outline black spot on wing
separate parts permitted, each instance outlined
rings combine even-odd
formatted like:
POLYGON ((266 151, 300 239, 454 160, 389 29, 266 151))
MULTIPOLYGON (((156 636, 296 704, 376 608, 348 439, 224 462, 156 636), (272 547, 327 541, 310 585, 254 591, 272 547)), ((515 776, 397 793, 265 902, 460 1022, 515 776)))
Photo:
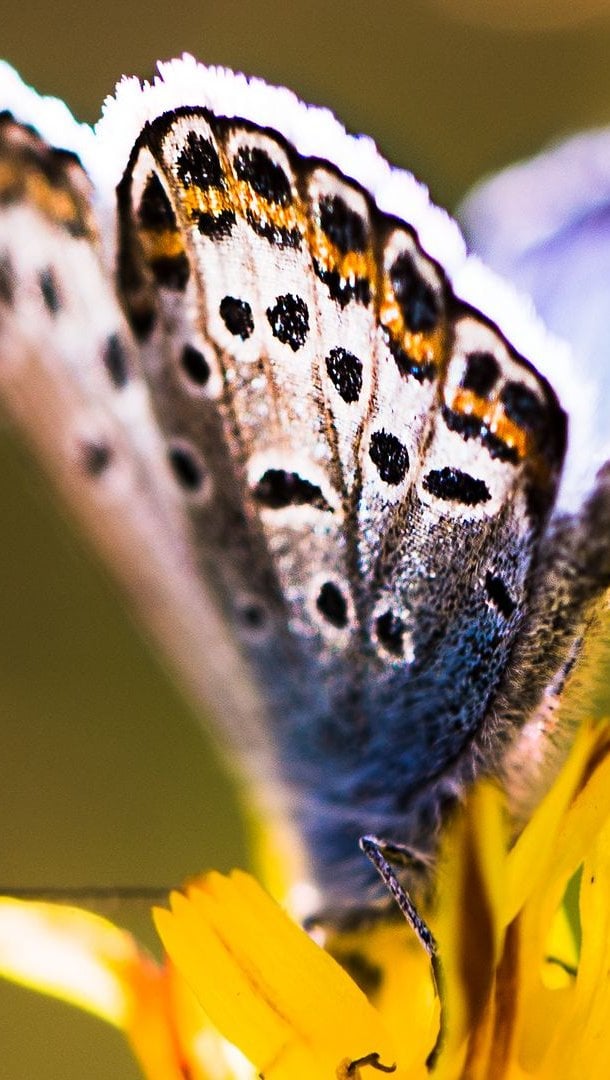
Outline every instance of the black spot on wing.
POLYGON ((459 469, 446 466, 437 470, 432 470, 424 477, 423 484, 424 488, 434 496, 442 500, 455 502, 469 506, 473 506, 486 502, 491 498, 491 494, 486 484, 482 479, 475 478, 459 469))
POLYGON ((44 303, 48 311, 51 315, 55 315, 59 312, 61 305, 55 274, 51 268, 47 268, 39 272, 38 279, 40 289, 44 303))
POLYGON ((150 260, 150 268, 156 282, 159 286, 178 291, 184 291, 188 282, 190 274, 190 266, 186 252, 180 252, 179 254, 170 256, 159 256, 150 260))
POLYGON ((466 358, 466 366, 461 385, 465 389, 471 391, 481 397, 487 398, 494 386, 500 373, 500 366, 495 356, 489 352, 479 351, 469 354, 466 358))
POLYGON ((143 228, 159 231, 166 229, 172 230, 176 228, 176 217, 166 192, 159 177, 156 173, 152 173, 146 181, 138 210, 138 219, 143 228))
POLYGON ((263 148, 243 146, 239 148, 233 159, 233 163, 238 179, 246 181, 255 193, 269 202, 283 206, 289 205, 292 200, 292 192, 289 179, 284 170, 277 162, 273 161, 269 154, 263 148))
POLYGON ((370 443, 369 456, 375 465, 382 480, 388 484, 395 485, 402 481, 409 467, 409 459, 407 449, 396 436, 381 430, 372 434, 370 443))
POLYGON ((157 319, 157 314, 154 308, 147 304, 136 307, 130 305, 127 310, 128 319, 135 336, 138 341, 146 341, 150 336, 155 326, 157 319))
POLYGON ((347 603, 343 595, 337 585, 332 582, 325 582, 321 587, 316 602, 317 609, 329 623, 338 629, 344 629, 348 622, 347 609, 347 603))
POLYGON ((485 589, 489 598, 495 606, 506 619, 510 618, 517 606, 516 601, 511 597, 505 584, 502 578, 487 571, 485 581, 485 589))
POLYGON ((412 256, 407 252, 403 252, 396 259, 389 272, 390 279, 396 300, 400 308, 406 328, 413 333, 430 332, 436 328, 440 317, 440 301, 433 287, 421 275, 412 256))
POLYGON ((289 293, 277 297, 273 307, 268 308, 266 314, 273 334, 281 343, 286 344, 295 352, 304 345, 309 329, 309 313, 307 305, 301 297, 289 293))
POLYGON ((281 509, 290 506, 310 505, 318 509, 328 511, 332 509, 322 492, 320 487, 303 478, 297 473, 279 469, 268 469, 257 483, 253 491, 254 498, 261 504, 271 509, 281 509))
POLYGON ((202 352, 191 344, 187 343, 182 350, 180 361, 183 371, 191 382, 197 386, 202 387, 206 385, 210 377, 211 372, 210 367, 202 352))
POLYGON ((384 328, 384 336, 389 349, 403 378, 411 376, 421 383, 434 380, 436 368, 434 362, 415 359, 406 352, 399 343, 395 341, 387 328, 384 328))
POLYGON ((200 234, 214 240, 219 240, 228 238, 231 234, 236 221, 236 216, 234 210, 223 210, 216 214, 209 212, 200 210, 196 210, 193 215, 193 219, 196 224, 200 234))
POLYGON ((474 416, 451 410, 448 406, 443 406, 442 411, 443 419, 449 429, 458 433, 465 440, 472 438, 477 438, 489 453, 491 458, 513 464, 517 464, 519 460, 519 455, 516 447, 509 445, 501 440, 498 436, 491 432, 481 420, 474 416))
POLYGON ((264 628, 267 622, 267 612, 262 605, 254 602, 238 605, 236 612, 239 621, 242 627, 249 631, 258 631, 264 628))
POLYGON ((9 305, 13 304, 14 296, 14 288, 13 267, 8 253, 3 253, 0 257, 0 302, 9 305))
POLYGON ((275 246, 283 248, 299 249, 301 244, 301 235, 298 228, 290 228, 279 225, 262 217, 258 217, 252 210, 246 209, 246 220, 256 234, 262 237, 275 246))
POLYGON ((376 633, 379 641, 393 656, 400 657, 403 655, 403 639, 405 628, 403 620, 392 611, 389 610, 378 617, 375 624, 376 633))
POLYGON ((534 392, 522 383, 514 382, 508 382, 503 387, 500 393, 500 399, 504 407, 507 417, 529 434, 531 434, 538 443, 546 433, 548 425, 548 414, 545 406, 534 392))
POLYGON ((331 350, 326 359, 326 370, 335 388, 345 403, 353 403, 357 401, 361 393, 363 380, 362 376, 363 368, 362 361, 352 353, 343 348, 339 347, 331 350))
POLYGON ((361 216, 350 208, 339 195, 328 195, 320 198, 318 210, 320 227, 343 256, 352 251, 363 252, 366 248, 366 228, 365 223, 361 216))
POLYGON ((211 139, 195 131, 190 131, 187 135, 184 144, 179 153, 176 164, 176 172, 179 179, 187 189, 194 185, 204 190, 225 187, 224 175, 218 153, 211 139))
POLYGON ((112 449, 107 442, 100 440, 98 441, 84 441, 80 447, 80 456, 83 469, 92 479, 96 479, 102 475, 110 465, 112 460, 113 454, 112 449))
POLYGON ((221 317, 230 333, 245 340, 251 335, 254 329, 254 323, 250 304, 241 299, 230 296, 225 296, 220 303, 219 309, 221 317))
POLYGON ((169 463, 176 480, 185 491, 191 493, 197 492, 202 486, 204 475, 202 467, 194 453, 185 445, 177 443, 169 446, 167 454, 169 463))
POLYGON ((330 297, 343 308, 353 301, 366 305, 370 304, 371 296, 370 284, 367 278, 357 277, 353 280, 348 280, 342 277, 338 270, 325 267, 315 258, 313 264, 314 271, 319 280, 327 287, 330 297))
POLYGON ((108 339, 105 346, 102 359, 110 379, 116 389, 120 389, 124 387, 128 380, 128 365, 126 352, 122 342, 118 334, 111 334, 108 339))

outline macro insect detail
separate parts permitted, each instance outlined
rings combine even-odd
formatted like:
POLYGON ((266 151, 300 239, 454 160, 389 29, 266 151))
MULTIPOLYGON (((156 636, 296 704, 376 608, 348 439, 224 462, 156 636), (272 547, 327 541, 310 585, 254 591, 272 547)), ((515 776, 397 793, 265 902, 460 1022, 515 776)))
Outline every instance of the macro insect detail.
POLYGON ((152 85, 125 80, 94 133, 64 116, 58 103, 36 97, 6 68, 0 77, 0 390, 7 409, 35 445, 52 476, 182 673, 214 710, 223 737, 263 806, 293 829, 324 914, 335 920, 387 905, 388 900, 358 841, 370 833, 412 852, 414 867, 396 871, 410 884, 432 862, 443 816, 478 773, 502 775, 518 818, 545 785, 554 753, 553 709, 596 600, 610 582, 610 478, 592 455, 589 493, 577 504, 569 483, 583 418, 566 419, 571 377, 566 350, 543 330, 527 306, 465 251, 457 228, 410 175, 390 168, 368 140, 349 137, 329 113, 302 105, 289 92, 184 59, 162 65, 152 85))

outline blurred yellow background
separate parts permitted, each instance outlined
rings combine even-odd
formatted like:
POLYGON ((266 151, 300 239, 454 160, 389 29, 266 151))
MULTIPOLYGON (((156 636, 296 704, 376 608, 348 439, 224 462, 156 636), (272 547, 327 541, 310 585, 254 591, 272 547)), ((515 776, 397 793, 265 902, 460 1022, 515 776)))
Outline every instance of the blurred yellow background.
MULTIPOLYGON (((4 0, 1 45, 6 58, 40 91, 64 97, 80 119, 96 120, 102 100, 123 72, 151 75, 155 60, 189 50, 206 62, 225 64, 290 86, 307 100, 331 106, 351 129, 372 134, 388 158, 414 171, 429 184, 435 198, 451 208, 475 179, 577 128, 610 122, 610 17, 607 3, 568 4, 547 0, 509 5, 503 0, 476 5, 470 0, 310 1, 300 5, 272 0, 176 0, 172 3, 55 0, 53 4, 27 0, 9 5, 4 0)), ((235 795, 212 749, 203 741, 192 713, 124 612, 117 590, 63 516, 35 465, 2 427, 0 434, 1 561, 0 566, 0 886, 171 883, 212 864, 224 869, 247 860, 235 795)), ((138 1074, 118 1036, 78 1013, 0 984, 0 1080, 136 1080, 138 1074)), ((124 907, 104 912, 148 934, 146 912, 124 907)))

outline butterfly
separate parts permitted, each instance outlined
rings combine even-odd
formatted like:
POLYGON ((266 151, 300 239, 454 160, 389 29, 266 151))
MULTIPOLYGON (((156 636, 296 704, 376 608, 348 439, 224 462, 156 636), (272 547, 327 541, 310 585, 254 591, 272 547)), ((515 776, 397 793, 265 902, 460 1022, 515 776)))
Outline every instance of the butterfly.
POLYGON ((599 446, 581 454, 589 423, 585 388, 576 395, 569 350, 544 330, 526 301, 469 254, 458 228, 411 175, 388 166, 369 139, 350 137, 328 111, 305 106, 289 92, 185 57, 161 65, 152 84, 123 80, 95 132, 76 123, 58 101, 38 97, 7 67, 0 68, 0 395, 6 409, 37 450, 47 471, 120 579, 145 624, 201 700, 210 706, 231 760, 238 761, 254 800, 291 833, 304 875, 315 884, 317 910, 336 922, 387 908, 386 894, 358 845, 398 862, 395 878, 410 885, 430 875, 442 822, 476 776, 487 772, 503 778, 518 822, 545 787, 564 737, 554 714, 596 602, 610 583, 610 478, 599 446))

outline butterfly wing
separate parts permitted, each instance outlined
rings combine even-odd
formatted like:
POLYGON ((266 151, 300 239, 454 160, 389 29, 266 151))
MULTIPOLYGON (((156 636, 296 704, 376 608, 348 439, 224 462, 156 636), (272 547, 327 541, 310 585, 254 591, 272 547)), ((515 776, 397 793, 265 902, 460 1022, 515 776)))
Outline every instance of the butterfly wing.
POLYGON ((5 111, 0 119, 0 394, 5 411, 27 438, 76 518, 120 579, 146 627, 158 639, 195 696, 216 711, 235 716, 244 735, 256 714, 257 696, 199 575, 183 506, 149 402, 148 392, 140 373, 138 350, 117 300, 106 268, 100 230, 105 208, 96 205, 92 185, 78 155, 87 161, 92 151, 85 132, 57 102, 39 98, 3 68, 5 111), (35 118, 57 145, 51 144, 30 125, 35 118))
POLYGON ((488 263, 529 294, 548 326, 571 344, 578 358, 578 388, 572 387, 570 409, 578 421, 579 414, 587 418, 579 425, 573 453, 569 454, 563 486, 568 492, 566 501, 573 509, 591 485, 596 471, 610 456, 607 419, 610 406, 610 382, 607 377, 607 313, 610 276, 610 131, 602 129, 580 134, 479 184, 467 197, 459 211, 470 244, 488 263))
MULTIPOLYGON (((433 233, 427 215, 452 238, 452 227, 404 177, 402 218, 383 211, 365 187, 313 153, 306 132, 319 115, 271 90, 183 63, 164 67, 163 78, 138 98, 138 131, 118 183, 120 291, 135 334, 154 408, 188 508, 202 578, 210 582, 268 703, 268 728, 279 774, 289 787, 288 813, 297 823, 331 906, 362 894, 370 879, 357 847, 358 836, 373 829, 427 851, 432 847, 441 806, 477 768, 476 739, 492 741, 487 723, 492 697, 525 614, 531 561, 553 500, 563 457, 565 418, 549 385, 507 341, 492 321, 459 295, 444 268, 425 251, 420 234, 433 233), (272 126, 283 105, 308 152, 302 153, 272 126)), ((123 136, 124 103, 142 91, 127 83, 103 122, 99 136, 114 148, 123 136)), ((355 142, 338 129, 333 151, 355 154, 355 142)), ((378 186, 389 180, 386 164, 374 156, 378 186)))

